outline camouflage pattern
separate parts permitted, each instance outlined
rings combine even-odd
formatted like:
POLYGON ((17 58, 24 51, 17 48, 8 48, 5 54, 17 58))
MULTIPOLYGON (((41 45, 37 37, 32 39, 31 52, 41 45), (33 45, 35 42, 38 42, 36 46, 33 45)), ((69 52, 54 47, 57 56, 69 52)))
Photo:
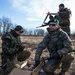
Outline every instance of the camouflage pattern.
POLYGON ((38 45, 38 48, 35 55, 35 61, 40 61, 40 57, 42 53, 43 50, 47 47, 48 50, 50 54, 51 55, 53 51, 55 51, 59 54, 61 58, 57 59, 51 59, 46 63, 44 67, 44 71, 47 73, 51 73, 55 71, 60 62, 61 62, 63 54, 65 56, 66 53, 70 50, 72 50, 71 42, 69 36, 68 37, 67 33, 65 33, 62 29, 58 29, 55 33, 54 31, 51 35, 50 33, 44 37, 43 41, 38 45))
POLYGON ((2 36, 2 47, 3 51, 2 49, 3 53, 9 54, 7 53, 11 54, 15 54, 19 49, 20 44, 21 46, 21 41, 19 36, 15 38, 10 32, 5 34, 2 36), (6 40, 11 40, 11 43, 10 47, 8 47, 9 43, 7 42, 6 44, 6 40))
POLYGON ((70 17, 71 12, 70 9, 64 8, 63 10, 58 12, 59 16, 56 16, 57 19, 59 19, 59 24, 64 31, 68 33, 69 37, 70 35, 70 19, 69 21, 70 17))
POLYGON ((66 54, 68 55, 64 55, 66 56, 64 57, 62 62, 60 75, 65 75, 65 71, 66 73, 69 69, 73 60, 74 60, 74 57, 70 54, 66 54))
MULTIPOLYGON (((9 75, 10 72, 13 70, 13 68, 14 68, 17 61, 16 57, 14 59, 10 60, 8 58, 4 58, 2 59, 2 75, 9 75), (3 60, 5 59, 6 61, 3 60), (4 64, 5 64, 5 65, 4 64), (3 65, 4 65, 4 66, 3 65)), ((4 55, 3 55, 4 56, 4 55)))
MULTIPOLYGON (((59 19, 59 25, 60 25, 62 30, 65 31, 70 37, 70 20, 71 10, 66 8, 62 9, 64 10, 58 12, 59 16, 57 16, 57 19, 59 19)), ((62 63, 61 70, 61 74, 66 72, 67 70, 68 72, 69 66, 70 68, 71 62, 75 59, 70 55, 66 55, 66 57, 64 57, 64 59, 62 63), (68 62, 67 63, 67 61, 68 61, 68 62)))
MULTIPOLYGON (((23 51, 24 48, 21 43, 20 37, 15 33, 15 31, 13 30, 3 35, 2 37, 2 54, 1 54, 1 57, 2 57, 2 70, 3 70, 3 73, 6 73, 2 75, 8 75, 12 70, 15 67, 15 65, 18 60, 17 60, 19 58, 19 56, 21 56, 22 55, 22 57, 21 58, 23 57, 23 60, 22 61, 24 61, 24 56, 26 60, 26 56, 28 58, 28 53, 30 57, 30 52, 27 52, 27 51, 23 51), (27 54, 24 54, 22 55, 23 52, 27 54), (22 51, 23 51, 23 52, 22 51), (21 53, 22 52, 22 53, 21 53), (20 54, 21 53, 21 54, 20 54)), ((19 59, 20 60, 20 59, 19 59)))

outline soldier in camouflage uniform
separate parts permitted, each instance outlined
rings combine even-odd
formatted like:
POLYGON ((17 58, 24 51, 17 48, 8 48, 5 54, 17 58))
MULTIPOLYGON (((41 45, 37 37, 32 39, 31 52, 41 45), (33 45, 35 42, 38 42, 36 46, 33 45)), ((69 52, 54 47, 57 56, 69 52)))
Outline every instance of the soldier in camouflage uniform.
POLYGON ((46 74, 51 75, 52 74, 53 75, 55 70, 56 70, 59 65, 60 64, 63 57, 64 56, 65 58, 65 54, 68 55, 68 53, 66 53, 70 50, 72 50, 71 43, 70 39, 66 32, 65 32, 60 28, 59 21, 56 19, 54 18, 50 20, 49 23, 49 28, 47 28, 48 32, 48 34, 46 35, 41 43, 39 43, 38 48, 36 51, 35 58, 35 66, 39 65, 40 61, 40 57, 42 53, 42 52, 46 47, 48 50, 50 55, 50 59, 47 59, 49 60, 45 63, 44 68, 43 68, 46 73, 46 74))
MULTIPOLYGON (((59 12, 55 14, 55 18, 59 19, 59 24, 61 27, 61 29, 65 31, 66 33, 67 31, 67 33, 70 37, 70 17, 71 13, 70 9, 66 8, 65 8, 64 4, 60 4, 59 7, 59 12)), ((50 16, 49 15, 50 19, 54 17, 49 13, 48 13, 50 16)))
POLYGON ((66 8, 65 8, 64 4, 60 4, 59 6, 59 10, 58 15, 55 16, 59 19, 61 28, 66 32, 67 32, 67 33, 70 37, 70 16, 71 12, 70 9, 66 8))
MULTIPOLYGON (((62 29, 70 36, 70 20, 71 10, 67 8, 65 8, 64 4, 60 4, 59 6, 59 10, 58 14, 55 16, 58 20, 59 18, 59 23, 62 29)), ((62 68, 60 75, 61 74, 62 74, 68 70, 71 64, 71 63, 74 59, 71 55, 70 53, 69 55, 65 55, 67 56, 65 57, 63 62, 62 63, 61 69, 62 68), (68 61, 68 62, 67 63, 67 61, 68 61)))
POLYGON ((24 48, 26 47, 21 43, 20 36, 24 32, 24 29, 20 25, 16 26, 15 29, 10 31, 11 32, 6 33, 2 36, 2 54, 1 54, 1 57, 2 57, 2 67, 1 68, 2 68, 2 75, 8 75, 12 70, 14 68, 17 60, 21 62, 21 61, 25 61, 23 59, 25 59, 28 58, 30 56, 30 52, 27 51, 23 51, 24 48), (25 57, 22 59, 22 57, 25 57), (23 53, 21 54, 21 53, 23 53), (21 56, 22 55, 22 56, 21 56), (21 58, 21 59, 20 59, 21 58))
MULTIPOLYGON (((60 4, 59 7, 59 11, 54 17, 58 19, 59 19, 59 25, 60 25, 62 30, 65 31, 70 37, 70 20, 71 10, 67 8, 65 8, 64 4, 60 4)), ((63 59, 66 61, 63 61, 62 65, 61 69, 62 67, 61 73, 62 73, 66 72, 69 68, 71 64, 71 62, 75 59, 70 55, 72 54, 68 55, 65 55, 67 56, 63 59), (67 61, 68 61, 68 62, 67 63, 67 61), (67 65, 66 66, 66 64, 67 64, 67 65)), ((51 16, 49 16, 51 20, 53 17, 50 13, 47 14, 51 16)))

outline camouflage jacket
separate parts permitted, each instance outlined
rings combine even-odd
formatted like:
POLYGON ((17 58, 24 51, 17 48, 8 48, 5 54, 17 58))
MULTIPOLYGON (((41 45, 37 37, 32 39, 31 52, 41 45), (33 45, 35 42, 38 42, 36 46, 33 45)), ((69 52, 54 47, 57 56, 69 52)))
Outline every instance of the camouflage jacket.
POLYGON ((72 50, 71 43, 69 36, 61 29, 59 29, 56 33, 52 34, 50 34, 46 35, 41 43, 39 43, 38 48, 36 51, 35 57, 35 61, 41 60, 40 59, 40 55, 41 57, 42 51, 46 48, 48 48, 48 50, 50 54, 54 51, 56 51, 60 56, 66 53, 70 50, 72 50))
POLYGON ((2 53, 6 54, 7 55, 12 55, 16 54, 19 49, 20 44, 21 46, 21 41, 19 36, 15 37, 16 36, 12 36, 14 35, 10 32, 7 33, 2 36, 2 53))
POLYGON ((69 26, 70 24, 70 20, 69 20, 71 12, 70 9, 64 8, 63 10, 58 12, 59 16, 55 16, 58 20, 59 18, 59 22, 60 24, 58 25, 63 26, 69 26))
MULTIPOLYGON (((71 10, 70 9, 64 8, 63 10, 58 12, 59 15, 58 16, 53 16, 56 18, 59 20, 59 24, 61 27, 65 27, 70 25, 70 21, 69 18, 70 20, 71 10)), ((51 19, 54 17, 51 15, 48 17, 51 19)))

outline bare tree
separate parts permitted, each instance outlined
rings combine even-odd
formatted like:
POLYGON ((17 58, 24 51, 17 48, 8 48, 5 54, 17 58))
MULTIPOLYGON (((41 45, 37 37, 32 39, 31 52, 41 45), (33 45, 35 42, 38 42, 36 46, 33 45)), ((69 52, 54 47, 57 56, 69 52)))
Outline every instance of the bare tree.
POLYGON ((5 17, 4 18, 3 16, 2 21, 3 33, 5 33, 9 31, 12 25, 13 27, 13 24, 12 24, 10 19, 5 17))
POLYGON ((29 35, 33 35, 32 32, 32 30, 29 30, 28 33, 29 35))
POLYGON ((36 37, 37 33, 37 30, 34 30, 34 34, 36 37))
POLYGON ((45 35, 44 34, 44 30, 40 29, 36 29, 35 31, 34 29, 34 35, 41 36, 45 35))
POLYGON ((44 30, 40 29, 39 28, 37 35, 39 36, 43 36, 44 34, 44 30))
POLYGON ((1 32, 2 22, 1 17, 0 19, 0 34, 1 36, 1 32))
POLYGON ((28 33, 27 29, 24 29, 23 35, 28 35, 28 33))

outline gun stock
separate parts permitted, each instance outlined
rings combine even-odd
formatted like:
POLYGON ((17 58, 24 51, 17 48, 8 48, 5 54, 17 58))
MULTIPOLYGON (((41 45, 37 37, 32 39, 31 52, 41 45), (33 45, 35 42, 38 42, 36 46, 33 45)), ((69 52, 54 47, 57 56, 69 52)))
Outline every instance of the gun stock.
POLYGON ((37 75, 42 68, 46 60, 48 60, 50 57, 51 56, 43 58, 42 59, 39 65, 32 71, 31 75, 37 75))
MULTIPOLYGON (((43 59, 40 63, 31 73, 31 75, 37 75, 42 68, 43 64, 44 66, 44 61, 49 59, 51 57, 47 57, 43 58, 43 59)), ((75 50, 72 50, 67 53, 75 52, 75 50)))
POLYGON ((35 68, 31 74, 32 75, 37 75, 41 69, 44 64, 44 62, 42 60, 39 65, 35 68))

